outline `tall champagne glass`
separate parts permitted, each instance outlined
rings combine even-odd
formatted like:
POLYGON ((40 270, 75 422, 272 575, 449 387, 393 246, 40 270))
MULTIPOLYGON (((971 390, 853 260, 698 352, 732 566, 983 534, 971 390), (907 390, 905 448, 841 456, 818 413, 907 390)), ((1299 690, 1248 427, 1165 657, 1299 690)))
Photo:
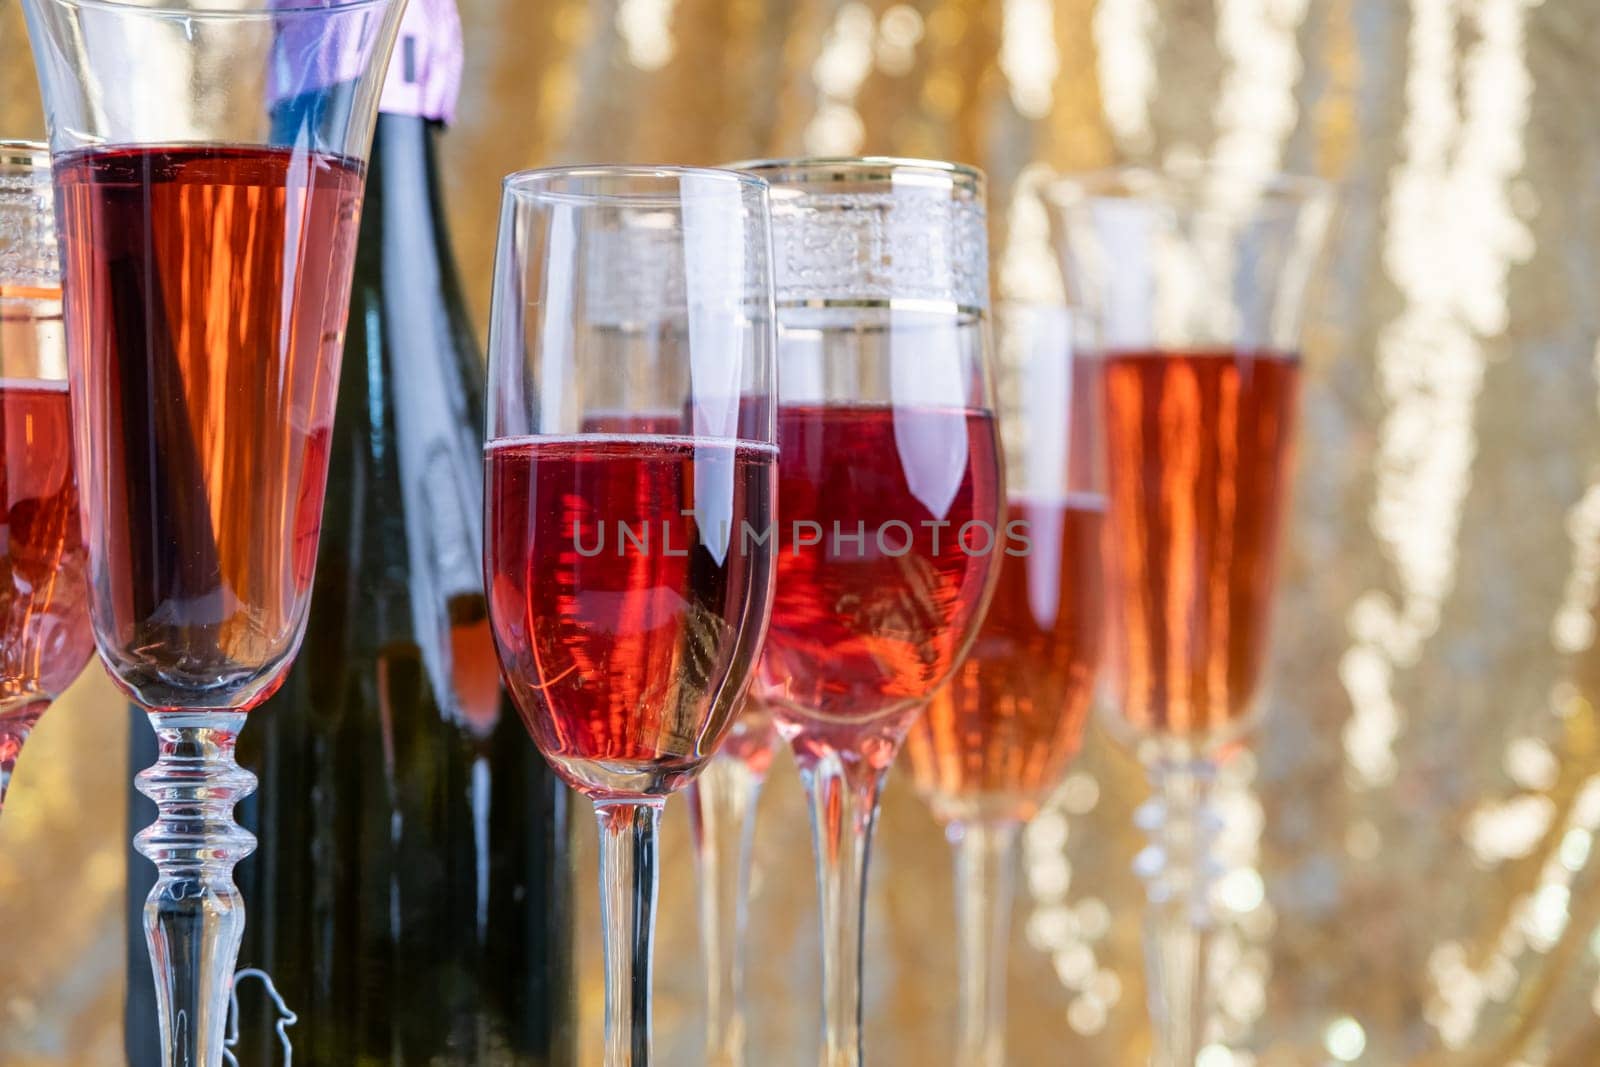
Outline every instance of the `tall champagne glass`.
POLYGON ((1108 680, 1120 727, 1146 766, 1154 797, 1138 814, 1151 839, 1136 865, 1148 886, 1145 952, 1157 1067, 1193 1067, 1212 1005, 1207 982, 1216 819, 1210 796, 1221 746, 1238 741, 1253 717, 1266 655, 1278 539, 1290 487, 1303 303, 1331 218, 1329 188, 1307 178, 1260 177, 1201 168, 1182 172, 1121 171, 1064 180, 1052 190, 1065 276, 1095 317, 1101 355, 1109 499, 1108 680))
POLYGON ((822 1063, 831 1067, 861 1063, 861 980, 868 853, 882 782, 910 725, 964 657, 987 602, 1001 544, 1002 479, 988 353, 988 279, 983 177, 973 169, 935 162, 860 159, 779 161, 745 165, 772 183, 780 358, 779 438, 781 447, 778 591, 758 689, 797 759, 811 811, 821 908, 824 1029, 822 1063))
POLYGON ((744 952, 757 806, 778 740, 771 712, 759 698, 748 697, 722 745, 689 789, 692 840, 699 885, 699 931, 707 981, 705 1058, 708 1067, 742 1067, 744 1060, 744 952))
POLYGON ((774 578, 776 467, 771 240, 766 183, 735 172, 686 168, 595 167, 526 172, 507 179, 502 212, 490 342, 485 561, 493 633, 506 685, 535 742, 556 773, 593 802, 601 834, 600 887, 605 942, 607 1067, 650 1062, 651 963, 658 870, 657 825, 667 796, 687 785, 714 753, 733 721, 753 672, 769 616, 774 578))
POLYGON ((908 734, 907 752, 918 790, 927 799, 955 852, 959 963, 958 1063, 964 1067, 1000 1067, 1004 1063, 1006 950, 1020 831, 1061 778, 1080 746, 1102 650, 1102 552, 1105 500, 1096 438, 1095 361, 1077 351, 1078 318, 1064 306, 1008 305, 998 311, 1000 426, 1007 471, 1007 531, 1015 543, 1000 561, 999 585, 970 654, 908 734))
POLYGON ((38 144, 0 140, 0 808, 15 765, 29 733, 48 706, 76 677, 94 650, 88 615, 87 566, 72 453, 57 244, 54 226, 48 149, 38 144))
POLYGON ((303 634, 320 526, 329 441, 363 182, 377 99, 403 0, 178 0, 152 5, 112 0, 27 0, 24 4, 50 131, 65 283, 67 347, 90 570, 90 610, 99 651, 116 682, 149 713, 161 744, 158 763, 138 776, 140 789, 157 803, 159 817, 135 841, 160 872, 144 911, 167 1064, 216 1066, 222 1058, 225 1009, 244 916, 231 871, 254 842, 231 818, 234 804, 255 782, 234 760, 234 740, 249 711, 279 686, 303 634))

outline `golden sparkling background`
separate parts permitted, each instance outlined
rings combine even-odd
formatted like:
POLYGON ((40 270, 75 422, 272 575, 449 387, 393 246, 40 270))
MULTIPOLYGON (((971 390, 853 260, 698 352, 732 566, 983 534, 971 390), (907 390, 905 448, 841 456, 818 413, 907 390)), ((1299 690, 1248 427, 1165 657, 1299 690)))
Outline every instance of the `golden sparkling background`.
MULTIPOLYGON (((1056 285, 1033 188, 1047 169, 1208 157, 1243 166, 1312 170, 1341 181, 1346 211, 1310 321, 1296 508, 1282 586, 1271 711, 1254 750, 1229 767, 1219 1018, 1200 1067, 1372 1064, 1578 1067, 1600 1056, 1600 729, 1596 599, 1600 589, 1600 149, 1593 71, 1600 68, 1600 7, 1585 0, 593 0, 463 0, 469 65, 446 175, 456 238, 483 319, 501 173, 553 161, 719 161, 755 155, 865 152, 954 157, 989 171, 999 290, 1010 297, 1048 296, 1056 285)), ((0 1064, 83 1067, 120 1062, 127 711, 94 671, 44 721, 25 757, 0 832, 0 1064)), ((1014 932, 1010 1019, 1012 1062, 1129 1066, 1145 1051, 1131 816, 1143 789, 1132 763, 1097 734, 1053 807, 1032 826, 1014 932)), ((867 1036, 874 1063, 945 1063, 952 1043, 953 955, 947 860, 936 829, 902 778, 889 788, 873 870, 867 1036)), ((753 1044, 763 1065, 814 1063, 816 974, 809 838, 792 769, 781 763, 762 806, 753 957, 753 1044)), ((684 812, 672 805, 666 845, 657 1022, 663 1062, 698 1061, 700 990, 684 812)), ((17 5, 0 0, 0 133, 38 132, 37 105, 17 5)), ((600 1013, 590 830, 583 826, 582 1026, 593 1039, 600 1013)))

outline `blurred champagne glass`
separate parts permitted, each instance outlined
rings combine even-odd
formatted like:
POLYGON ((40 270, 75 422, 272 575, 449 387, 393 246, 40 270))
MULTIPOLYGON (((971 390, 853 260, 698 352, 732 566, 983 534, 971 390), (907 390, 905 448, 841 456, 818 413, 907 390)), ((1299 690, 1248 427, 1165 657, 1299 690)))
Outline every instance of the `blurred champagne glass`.
POLYGON ((997 316, 999 426, 1006 462, 1008 547, 993 600, 968 658, 909 732, 906 749, 917 786, 955 850, 960 995, 956 1062, 964 1067, 998 1067, 1005 1061, 1005 987, 1009 925, 1020 832, 1059 781, 1079 748, 1102 652, 1102 543, 1106 504, 1098 455, 1095 360, 1080 358, 1075 314, 1064 306, 1002 305, 997 316))
POLYGON ((689 788, 691 825, 699 887, 700 937, 707 981, 706 1063, 718 1067, 740 1067, 744 1062, 744 959, 753 846, 758 802, 778 739, 771 712, 759 698, 749 696, 720 748, 689 788))
POLYGON ((53 700, 75 679, 95 649, 88 614, 87 567, 73 457, 57 245, 52 204, 50 158, 44 144, 0 140, 0 510, 0 683, 0 808, 27 736, 53 700))
POLYGON ((1108 680, 1121 734, 1134 746, 1147 771, 1154 796, 1137 814, 1151 841, 1136 864, 1147 885, 1146 961, 1156 1067, 1192 1067, 1203 1044, 1211 1005, 1207 980, 1218 818, 1210 803, 1219 754, 1252 723, 1266 653, 1279 533, 1290 488, 1303 304, 1332 215, 1331 189, 1313 178, 1243 174, 1203 167, 1159 172, 1129 169, 1064 179, 1050 190, 1068 292, 1093 315, 1102 381, 1108 485, 1108 680))

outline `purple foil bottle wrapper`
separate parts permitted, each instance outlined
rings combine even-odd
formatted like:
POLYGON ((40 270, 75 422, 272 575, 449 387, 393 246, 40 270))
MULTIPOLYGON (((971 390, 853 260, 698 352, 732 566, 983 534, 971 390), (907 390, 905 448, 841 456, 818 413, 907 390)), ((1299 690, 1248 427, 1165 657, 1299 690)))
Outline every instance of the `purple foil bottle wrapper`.
POLYGON ((409 0, 402 22, 380 101, 380 110, 387 113, 413 115, 449 123, 454 120, 463 68, 463 32, 456 0, 409 0))
MULTIPOLYGON (((463 66, 463 34, 456 0, 408 0, 380 99, 380 111, 451 122, 454 118, 463 66)), ((276 101, 292 99, 355 80, 364 69, 380 24, 374 12, 354 10, 343 16, 304 17, 284 11, 271 72, 272 98, 276 101)), ((305 0, 276 0, 276 7, 302 7, 305 0)))

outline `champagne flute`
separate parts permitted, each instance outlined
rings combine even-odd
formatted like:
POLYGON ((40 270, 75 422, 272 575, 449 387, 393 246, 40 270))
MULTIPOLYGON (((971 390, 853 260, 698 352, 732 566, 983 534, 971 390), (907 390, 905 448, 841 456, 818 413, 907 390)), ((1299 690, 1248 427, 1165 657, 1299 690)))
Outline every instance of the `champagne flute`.
POLYGON ((1019 833, 1059 781, 1080 746, 1102 651, 1104 485, 1098 460, 1094 360, 1082 357, 1074 340, 1080 322, 1071 310, 1054 305, 1008 305, 998 311, 1000 425, 1008 482, 1007 531, 1019 540, 1001 561, 998 587, 970 655, 909 733, 906 750, 918 790, 927 799, 955 852, 959 958, 958 1065, 997 1067, 1004 1063, 1007 948, 1019 833))
POLYGON ((254 842, 233 820, 232 808, 255 782, 234 760, 234 742, 248 712, 279 687, 303 635, 320 527, 329 440, 365 169, 377 99, 404 0, 171 0, 154 6, 115 0, 24 0, 50 134, 65 283, 67 347, 90 571, 90 611, 99 652, 117 683, 148 712, 161 744, 158 763, 138 776, 139 788, 157 803, 159 817, 135 841, 160 872, 145 909, 166 1064, 215 1067, 222 1061, 227 1001, 244 915, 231 870, 254 842))
POLYGON ((1160 172, 1125 170, 1062 180, 1051 191, 1065 278, 1094 316, 1100 343, 1108 485, 1108 680, 1121 731, 1144 762, 1154 796, 1137 817, 1151 837, 1136 866, 1147 884, 1146 961, 1156 1067, 1192 1067, 1204 1042, 1211 1004, 1207 982, 1217 822, 1210 796, 1220 750, 1239 740, 1253 718, 1266 652, 1278 537, 1290 485, 1303 303, 1333 211, 1330 189, 1316 179, 1231 173, 1204 167, 1160 172))
POLYGON ((758 689, 796 758, 810 805, 822 912, 823 1065, 860 1064, 863 921, 869 848, 882 783, 909 726, 963 659, 985 609, 998 556, 1003 489, 988 353, 988 279, 983 177, 971 168, 926 161, 858 159, 777 161, 742 165, 771 182, 780 334, 780 470, 779 583, 758 689))
POLYGON ((54 226, 49 154, 45 145, 0 140, 0 510, 0 721, 0 809, 25 740, 49 704, 75 679, 95 649, 88 614, 87 567, 73 459, 57 243, 54 226))
POLYGON ((590 167, 525 172, 506 179, 490 338, 485 564, 492 628, 506 685, 535 743, 558 775, 592 800, 601 834, 600 886, 605 943, 606 1065, 643 1067, 651 1056, 651 960, 658 875, 657 826, 666 797, 691 782, 727 733, 752 676, 772 604, 776 470, 771 242, 766 183, 734 172, 691 168, 590 167))
POLYGON ((771 712, 758 697, 749 695, 722 745, 689 788, 692 839, 699 886, 699 929, 707 983, 706 1063, 715 1067, 742 1067, 744 1060, 745 1022, 743 1002, 745 945, 752 860, 758 801, 779 740, 771 712))

